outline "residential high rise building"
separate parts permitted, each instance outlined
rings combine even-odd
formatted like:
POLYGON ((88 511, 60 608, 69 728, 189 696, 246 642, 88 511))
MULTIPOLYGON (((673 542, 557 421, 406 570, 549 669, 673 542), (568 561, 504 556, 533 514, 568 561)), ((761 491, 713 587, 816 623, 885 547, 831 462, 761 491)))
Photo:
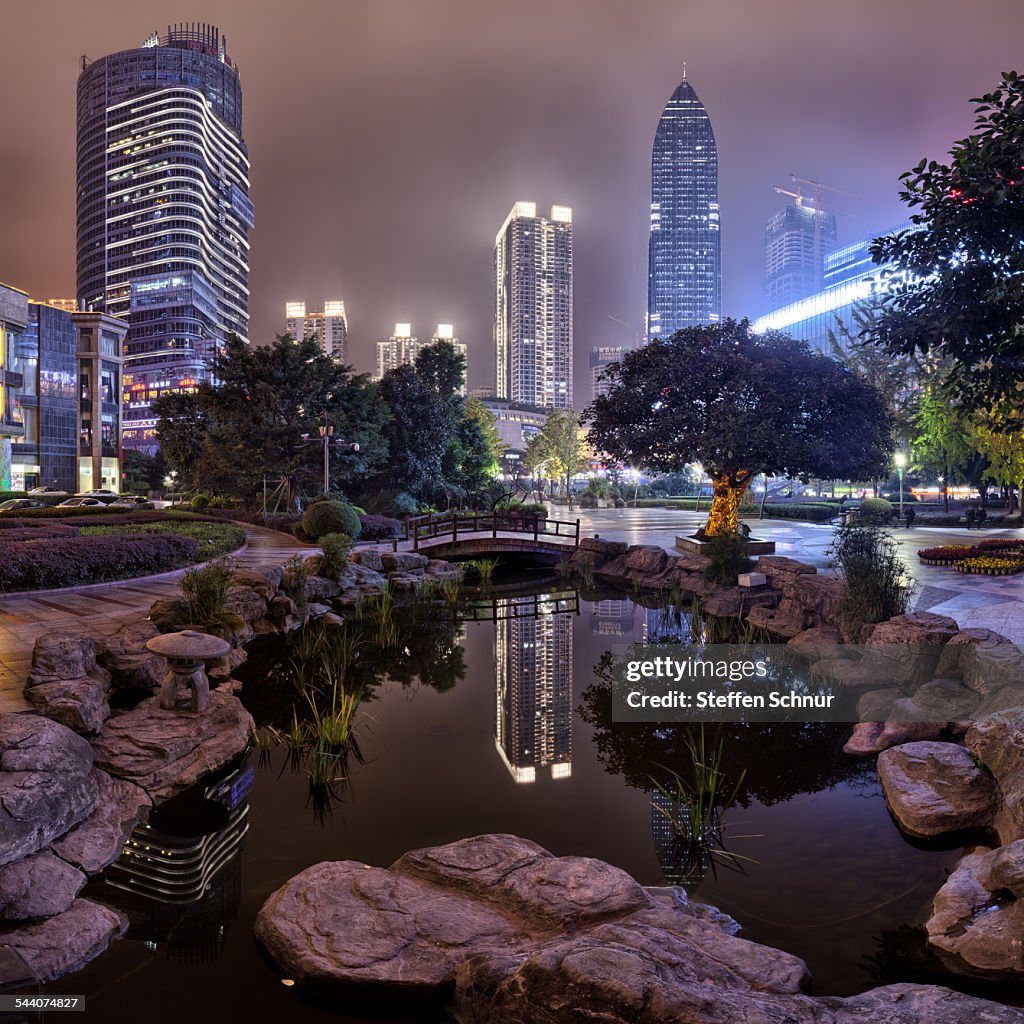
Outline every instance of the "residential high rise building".
POLYGON ((348 331, 344 300, 325 300, 321 305, 308 308, 305 302, 293 301, 286 302, 285 319, 285 331, 299 340, 316 338, 324 352, 343 363, 347 361, 347 343, 348 331))
POLYGON ((824 258, 836 248, 837 236, 836 218, 833 214, 810 203, 798 201, 777 212, 767 223, 765 231, 765 288, 769 309, 776 309, 820 291, 824 280, 824 258))
POLYGON ((552 206, 549 218, 538 216, 535 202, 516 202, 496 237, 494 259, 495 298, 494 335, 496 354, 496 398, 543 408, 567 409, 573 406, 573 257, 572 210, 566 206, 552 206))
POLYGON ((238 70, 227 55, 226 40, 214 26, 191 24, 170 27, 165 36, 152 35, 138 48, 117 52, 91 62, 84 57, 78 83, 77 132, 77 296, 80 310, 105 312, 130 319, 123 370, 130 399, 124 411, 123 439, 126 446, 154 451, 156 444, 152 400, 169 391, 192 389, 211 376, 214 357, 229 334, 248 341, 248 233, 254 224, 249 192, 249 160, 242 134, 242 94, 238 70))
POLYGON ((375 378, 380 379, 389 371, 403 364, 412 364, 422 346, 417 337, 412 335, 410 323, 395 323, 393 334, 388 339, 377 342, 377 366, 375 378))
POLYGON ((656 132, 652 155, 651 228, 649 244, 648 306, 647 338, 669 337, 683 327, 720 322, 721 316, 721 262, 717 148, 713 129, 706 110, 684 73, 684 77, 665 107, 656 132))
MULTIPOLYGON (((466 359, 468 347, 455 336, 453 324, 438 324, 430 340, 422 341, 412 335, 410 323, 396 323, 392 336, 385 340, 377 342, 377 366, 375 379, 381 379, 386 372, 401 365, 414 363, 417 356, 422 349, 442 341, 450 343, 466 359)), ((465 395, 465 384, 460 392, 465 395)))
POLYGON ((590 360, 591 392, 592 400, 608 393, 609 386, 607 382, 600 379, 604 371, 610 364, 620 362, 626 350, 623 346, 596 346, 591 349, 590 360))

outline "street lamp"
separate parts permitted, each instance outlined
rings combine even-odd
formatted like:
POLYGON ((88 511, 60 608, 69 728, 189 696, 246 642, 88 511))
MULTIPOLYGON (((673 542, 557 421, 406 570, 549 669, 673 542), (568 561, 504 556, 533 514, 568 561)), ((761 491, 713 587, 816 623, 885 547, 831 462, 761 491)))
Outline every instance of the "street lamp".
POLYGON ((899 503, 899 517, 902 522, 904 514, 904 486, 903 484, 904 470, 907 460, 906 455, 901 451, 897 451, 894 456, 894 461, 898 472, 900 492, 899 503))
MULTIPOLYGON (((332 446, 338 449, 346 448, 353 452, 358 452, 360 448, 359 444, 342 440, 332 440, 334 427, 328 424, 325 413, 323 422, 318 429, 323 449, 323 493, 326 498, 329 494, 330 471, 329 466, 329 451, 332 446)), ((312 435, 305 433, 301 435, 303 443, 297 447, 305 447, 310 441, 312 435)))

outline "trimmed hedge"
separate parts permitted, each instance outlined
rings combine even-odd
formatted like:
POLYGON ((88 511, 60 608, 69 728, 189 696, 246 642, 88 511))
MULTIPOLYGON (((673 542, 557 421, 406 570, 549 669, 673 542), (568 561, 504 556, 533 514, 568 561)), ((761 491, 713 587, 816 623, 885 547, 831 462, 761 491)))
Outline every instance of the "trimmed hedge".
POLYGON ((403 535, 404 525, 401 520, 386 516, 373 514, 360 515, 361 529, 361 540, 385 540, 403 535))
POLYGON ((135 534, 115 536, 69 537, 59 540, 8 541, 0 537, 0 591, 41 589, 127 578, 172 570, 196 560, 200 549, 195 540, 174 534, 158 535, 135 534))
POLYGON ((839 515, 840 507, 838 503, 824 502, 811 503, 775 504, 770 503, 765 506, 764 513, 766 518, 779 518, 818 522, 827 522, 839 515))
POLYGON ((361 526, 359 515, 349 503, 334 500, 321 500, 308 507, 301 520, 303 533, 315 541, 325 534, 332 533, 345 533, 354 540, 360 538, 361 526))
POLYGON ((80 536, 80 531, 78 527, 67 524, 48 522, 34 524, 22 523, 13 521, 0 523, 0 544, 11 542, 53 540, 80 536))
POLYGON ((892 522, 893 504, 883 498, 868 498, 863 501, 857 511, 857 517, 859 522, 864 524, 887 525, 892 522))

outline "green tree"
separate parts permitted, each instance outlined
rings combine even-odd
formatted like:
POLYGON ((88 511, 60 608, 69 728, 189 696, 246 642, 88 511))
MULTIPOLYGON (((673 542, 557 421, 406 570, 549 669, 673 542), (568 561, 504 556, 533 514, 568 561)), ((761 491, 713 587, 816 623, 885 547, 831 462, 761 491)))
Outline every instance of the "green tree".
POLYGON ((570 510, 573 506, 572 477, 584 467, 586 450, 578 413, 570 410, 553 410, 548 416, 537 437, 536 454, 540 456, 538 466, 547 463, 548 475, 562 482, 570 510))
POLYGON ((161 447, 168 465, 193 485, 252 499, 262 490, 263 480, 283 485, 290 507, 297 507, 301 493, 317 494, 322 488, 323 450, 318 429, 325 421, 334 428, 335 439, 360 445, 357 453, 347 446, 330 448, 331 477, 354 492, 382 465, 387 453, 384 431, 387 414, 377 395, 377 390, 365 375, 353 376, 350 369, 323 353, 314 340, 297 341, 285 334, 267 346, 251 346, 232 336, 214 366, 219 385, 202 384, 193 395, 167 395, 155 403, 161 447))
POLYGON ((912 229, 876 239, 870 250, 877 263, 893 265, 888 290, 861 336, 895 354, 939 354, 950 361, 951 374, 966 403, 983 408, 1002 398, 1016 396, 1024 386, 1024 127, 1024 78, 1012 71, 1004 73, 996 90, 976 100, 975 131, 953 144, 947 164, 924 159, 902 177, 901 199, 912 209, 912 229))
POLYGON ((1008 404, 977 414, 971 427, 972 438, 977 451, 989 461, 988 472, 995 481, 1008 489, 1010 500, 1010 513, 1014 511, 1014 489, 1018 491, 1018 504, 1016 510, 1019 515, 1024 514, 1024 417, 1019 409, 1008 404))
POLYGON ((933 364, 925 371, 913 418, 913 461, 919 469, 940 478, 943 485, 943 502, 945 512, 949 507, 949 485, 956 480, 965 479, 975 459, 976 451, 972 444, 967 415, 951 399, 943 387, 943 376, 940 368, 933 364))
POLYGON ((909 443, 914 433, 917 375, 914 361, 909 355, 888 352, 873 344, 865 344, 858 334, 870 325, 877 298, 854 306, 851 325, 837 319, 836 328, 828 331, 830 356, 854 372, 879 392, 893 421, 896 441, 901 446, 909 443))
POLYGON ((852 371, 800 342, 775 332, 755 336, 748 321, 725 320, 722 324, 689 328, 628 353, 610 376, 610 389, 587 409, 590 445, 619 462, 663 472, 680 472, 690 463, 701 462, 713 482, 714 498, 705 531, 710 537, 737 532, 739 505, 753 477, 759 473, 867 480, 881 472, 893 449, 891 417, 879 392, 852 371))

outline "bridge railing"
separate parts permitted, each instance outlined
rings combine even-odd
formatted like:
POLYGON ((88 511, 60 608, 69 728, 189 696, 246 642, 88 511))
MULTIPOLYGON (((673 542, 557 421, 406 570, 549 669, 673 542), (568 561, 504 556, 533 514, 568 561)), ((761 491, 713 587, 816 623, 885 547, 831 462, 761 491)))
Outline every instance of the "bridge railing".
POLYGON ((406 535, 412 541, 413 549, 418 549, 421 542, 432 539, 458 540, 460 536, 490 532, 495 539, 499 533, 520 533, 531 535, 534 540, 553 537, 570 541, 578 548, 580 540, 580 520, 567 521, 526 514, 503 512, 454 511, 443 513, 433 513, 406 519, 406 535))

